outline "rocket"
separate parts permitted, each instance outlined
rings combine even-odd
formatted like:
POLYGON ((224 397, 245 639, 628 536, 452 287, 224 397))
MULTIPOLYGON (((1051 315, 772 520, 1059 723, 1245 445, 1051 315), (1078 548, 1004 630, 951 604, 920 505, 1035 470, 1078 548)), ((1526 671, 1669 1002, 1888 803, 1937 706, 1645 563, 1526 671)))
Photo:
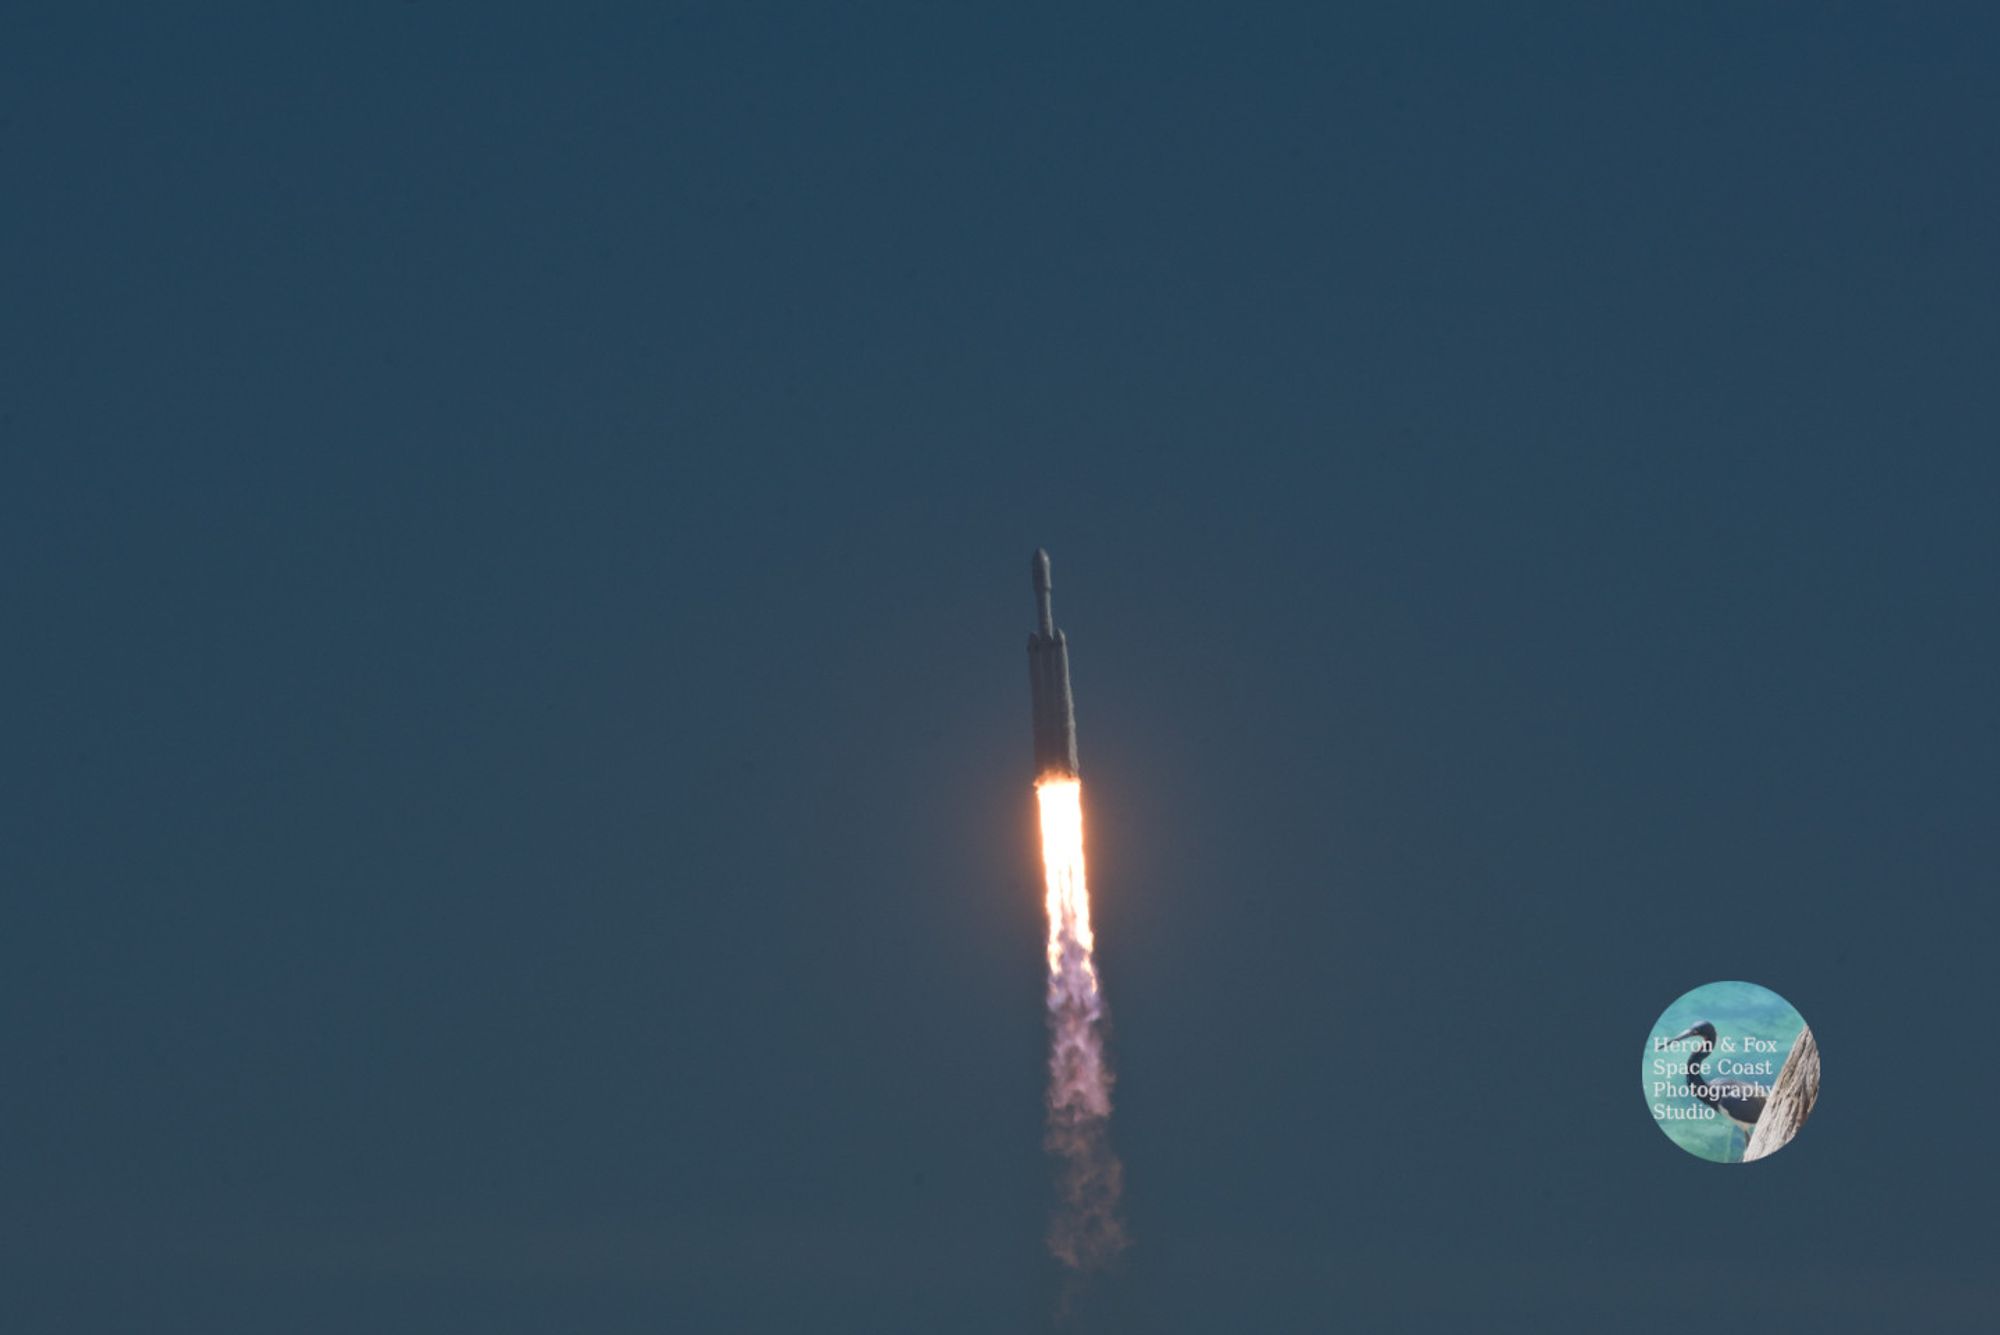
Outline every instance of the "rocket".
POLYGON ((1045 549, 1037 549, 1030 565, 1038 612, 1038 630, 1030 635, 1028 644, 1035 767, 1038 778, 1054 775, 1077 777, 1078 759, 1073 701, 1070 683, 1066 636, 1053 625, 1051 563, 1045 549))

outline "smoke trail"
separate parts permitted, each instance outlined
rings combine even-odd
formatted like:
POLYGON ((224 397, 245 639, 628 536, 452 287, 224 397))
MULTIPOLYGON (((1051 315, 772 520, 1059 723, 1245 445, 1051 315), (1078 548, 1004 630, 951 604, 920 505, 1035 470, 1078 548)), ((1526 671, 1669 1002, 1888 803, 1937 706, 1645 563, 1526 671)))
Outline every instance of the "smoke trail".
POLYGON ((1128 1242, 1118 1212, 1123 1170, 1108 1144, 1111 1077, 1105 1060, 1101 1028, 1103 1005, 1094 961, 1089 899, 1082 841, 1080 785, 1074 778, 1046 777, 1038 783, 1049 926, 1047 999, 1051 1037, 1046 1146, 1057 1158, 1060 1199, 1047 1239, 1052 1253, 1065 1265, 1078 1272, 1103 1268, 1128 1242))

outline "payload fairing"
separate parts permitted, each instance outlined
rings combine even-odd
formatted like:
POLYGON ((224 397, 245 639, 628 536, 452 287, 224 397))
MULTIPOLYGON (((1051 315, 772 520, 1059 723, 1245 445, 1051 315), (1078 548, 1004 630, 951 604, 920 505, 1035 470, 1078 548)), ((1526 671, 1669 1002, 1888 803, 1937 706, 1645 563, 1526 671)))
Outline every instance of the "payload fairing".
POLYGON ((1052 775, 1075 777, 1079 774, 1074 710, 1069 673, 1066 636, 1054 626, 1052 610, 1052 582, 1049 556, 1044 549, 1037 549, 1032 559, 1031 570, 1038 608, 1038 630, 1030 635, 1028 645, 1035 763, 1037 779, 1052 775))

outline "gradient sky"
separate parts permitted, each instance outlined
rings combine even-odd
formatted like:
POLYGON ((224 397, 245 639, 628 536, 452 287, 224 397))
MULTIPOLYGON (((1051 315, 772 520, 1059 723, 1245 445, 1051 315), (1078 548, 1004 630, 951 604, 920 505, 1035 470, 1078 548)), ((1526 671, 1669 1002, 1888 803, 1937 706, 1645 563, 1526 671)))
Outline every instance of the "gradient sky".
POLYGON ((1060 1281, 1043 1252, 1041 940, 1027 714, 1028 552, 1047 544, 1072 652, 1133 1250, 1075 1309, 1092 1332, 1683 1330, 1717 1307, 1834 1333, 1994 1329, 1992 975, 2000 786, 2000 455, 2000 22, 1991 6, 1416 6, 1365 12, 1049 6, 452 6, 49 7, 9 18, 0 52, 0 613, 7 631, 0 878, 0 1277, 10 1333, 1021 1332, 1047 1328, 1060 1281), (1726 1169, 1683 1155, 1655 1130, 1631 1068, 1660 1009, 1696 984, 1735 977, 1776 988, 1816 1030, 1827 1084, 1801 1139, 1764 1164, 1726 1169))

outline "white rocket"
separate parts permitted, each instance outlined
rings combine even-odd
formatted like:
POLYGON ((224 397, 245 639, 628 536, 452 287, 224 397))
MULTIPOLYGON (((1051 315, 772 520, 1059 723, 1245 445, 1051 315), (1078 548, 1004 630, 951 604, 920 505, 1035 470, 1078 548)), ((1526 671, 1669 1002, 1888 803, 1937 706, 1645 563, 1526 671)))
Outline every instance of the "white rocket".
POLYGON ((1074 709, 1069 675, 1066 636, 1053 625, 1051 563, 1045 549, 1037 549, 1032 559, 1031 572, 1037 601, 1039 626, 1028 641, 1035 765, 1038 779, 1052 774, 1073 777, 1079 775, 1074 709))

